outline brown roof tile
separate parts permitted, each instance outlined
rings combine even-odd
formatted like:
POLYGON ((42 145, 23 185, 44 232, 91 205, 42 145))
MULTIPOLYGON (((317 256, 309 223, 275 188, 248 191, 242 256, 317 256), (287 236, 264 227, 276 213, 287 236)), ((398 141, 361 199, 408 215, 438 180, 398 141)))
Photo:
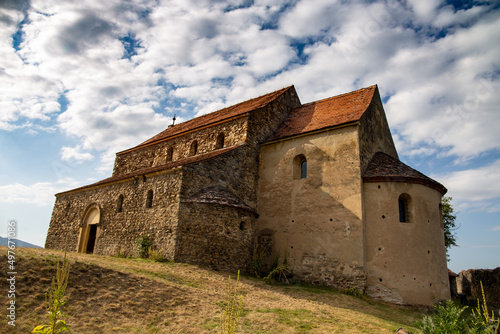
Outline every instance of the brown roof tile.
POLYGON ((438 191, 443 195, 447 192, 446 188, 438 182, 428 177, 403 163, 399 160, 382 152, 377 152, 372 158, 363 174, 363 182, 404 182, 422 184, 432 188, 438 191))
POLYGON ((271 93, 266 94, 237 104, 208 114, 206 114, 168 128, 160 133, 135 147, 118 153, 119 154, 132 150, 179 135, 183 133, 192 131, 199 128, 235 117, 243 115, 249 112, 266 106, 293 86, 289 86, 271 93))
POLYGON ((63 192, 56 194, 56 196, 70 192, 83 190, 89 188, 135 177, 162 171, 170 169, 177 167, 199 162, 213 158, 219 156, 236 149, 244 145, 244 144, 234 146, 210 152, 209 153, 192 156, 187 158, 171 162, 161 165, 153 167, 141 169, 130 173, 116 175, 99 181, 95 183, 63 192))
POLYGON ((348 123, 359 120, 370 104, 378 86, 374 85, 366 88, 311 103, 305 104, 300 107, 293 109, 278 129, 267 141, 271 141, 305 133, 348 123))

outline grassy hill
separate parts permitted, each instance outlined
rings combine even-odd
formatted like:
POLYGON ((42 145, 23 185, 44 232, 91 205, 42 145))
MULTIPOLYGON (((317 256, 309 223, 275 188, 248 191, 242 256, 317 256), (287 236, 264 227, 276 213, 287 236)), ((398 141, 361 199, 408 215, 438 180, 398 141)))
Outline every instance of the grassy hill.
MULTIPOLYGON (((228 274, 181 263, 158 263, 146 260, 68 253, 71 266, 65 309, 66 320, 74 333, 219 333, 219 316, 227 299, 228 274)), ((423 314, 418 309, 387 304, 369 299, 346 295, 330 289, 306 285, 267 285, 260 280, 248 277, 241 277, 239 291, 244 297, 242 317, 238 333, 394 333, 400 326, 415 333, 414 322, 420 320, 423 314)), ((16 250, 16 294, 16 327, 8 326, 4 315, 0 325, 0 333, 29 333, 36 325, 47 323, 46 313, 45 294, 55 273, 56 261, 62 260, 63 252, 40 249, 25 248, 16 250)), ((3 279, 0 301, 4 313, 9 301, 7 296, 5 279, 3 279)), ((0 247, 0 259, 3 268, 7 268, 7 248, 0 247)), ((232 284, 235 277, 232 273, 232 284)))

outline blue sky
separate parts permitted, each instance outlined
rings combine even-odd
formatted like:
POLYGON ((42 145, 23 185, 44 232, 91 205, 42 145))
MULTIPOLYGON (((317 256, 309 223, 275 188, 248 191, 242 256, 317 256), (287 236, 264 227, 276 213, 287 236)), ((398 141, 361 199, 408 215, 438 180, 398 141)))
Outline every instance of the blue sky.
POLYGON ((450 267, 454 271, 471 268, 494 268, 500 266, 500 93, 500 10, 498 2, 470 1, 409 0, 405 1, 263 0, 246 1, 188 0, 1 0, 0 5, 0 193, 0 235, 6 236, 7 220, 18 220, 20 239, 43 246, 56 193, 110 176, 116 152, 133 146, 163 130, 176 113, 178 122, 294 84, 303 104, 378 83, 396 145, 402 161, 443 183, 448 189, 458 215, 457 248, 452 249, 450 267))

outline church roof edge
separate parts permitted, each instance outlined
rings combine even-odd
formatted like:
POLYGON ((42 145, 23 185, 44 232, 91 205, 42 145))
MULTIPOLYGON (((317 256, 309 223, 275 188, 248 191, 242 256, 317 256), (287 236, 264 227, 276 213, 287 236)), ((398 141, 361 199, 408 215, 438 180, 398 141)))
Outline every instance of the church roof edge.
POLYGON ((266 106, 287 91, 294 88, 294 86, 290 85, 279 90, 259 96, 213 112, 199 116, 187 121, 169 127, 163 131, 140 144, 134 147, 117 153, 117 155, 138 149, 153 144, 190 132, 197 130, 201 128, 244 116, 245 115, 252 111, 266 106))
POLYGON ((347 93, 316 101, 305 104, 293 109, 274 134, 269 137, 265 142, 269 142, 307 133, 317 131, 351 123, 358 121, 371 104, 377 90, 377 85, 374 85, 347 93))
POLYGON ((123 174, 114 175, 110 177, 94 183, 56 194, 55 196, 63 195, 71 192, 84 190, 108 184, 125 180, 159 172, 195 163, 214 158, 215 157, 232 151, 245 145, 246 144, 241 144, 230 147, 221 149, 207 153, 193 156, 161 165, 153 167, 146 168, 123 174))

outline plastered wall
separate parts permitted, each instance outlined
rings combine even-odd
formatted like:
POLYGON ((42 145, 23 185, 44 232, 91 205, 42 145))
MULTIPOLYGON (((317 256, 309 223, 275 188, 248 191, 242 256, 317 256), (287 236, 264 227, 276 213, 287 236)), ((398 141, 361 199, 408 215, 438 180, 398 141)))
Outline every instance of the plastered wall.
POLYGON ((363 267, 363 238, 360 168, 357 127, 351 126, 264 145, 261 152, 258 200, 258 211, 260 215, 256 223, 256 242, 264 243, 272 253, 267 255, 267 265, 278 252, 282 255, 288 253, 288 261, 297 277, 308 282, 343 288, 353 287, 363 290, 365 275, 363 267), (303 155, 307 160, 307 178, 294 178, 294 158, 298 155, 303 155))
POLYGON ((366 231, 365 236, 366 250, 367 292, 370 296, 394 303, 415 304, 422 304, 429 305, 450 297, 449 281, 447 270, 443 228, 439 206, 441 195, 438 191, 423 185, 407 183, 385 182, 363 183, 364 218, 366 222, 366 231), (400 223, 398 199, 401 194, 408 194, 411 198, 409 223, 400 223))

